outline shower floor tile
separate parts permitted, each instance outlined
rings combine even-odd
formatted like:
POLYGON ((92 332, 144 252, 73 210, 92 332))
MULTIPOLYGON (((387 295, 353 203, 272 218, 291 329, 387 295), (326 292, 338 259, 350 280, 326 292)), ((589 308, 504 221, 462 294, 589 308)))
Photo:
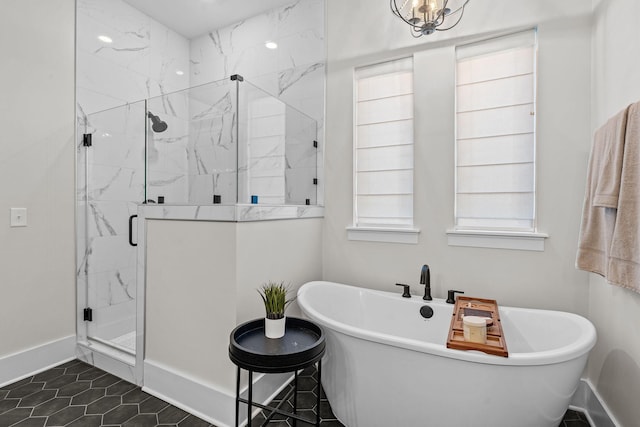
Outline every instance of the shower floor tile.
POLYGON ((136 346, 136 331, 130 332, 115 338, 111 340, 114 344, 131 349, 135 352, 136 346))
MULTIPOLYGON (((0 388, 0 427, 39 426, 98 427, 152 426, 175 427, 217 427, 144 392, 138 387, 78 360, 74 360, 12 384, 0 388)), ((315 390, 300 393, 297 406, 301 415, 315 420, 316 410, 320 410, 322 427, 344 427, 335 417, 322 390, 320 409, 316 405, 315 390)), ((558 427, 590 427, 586 417, 580 412, 569 410, 558 427)), ((290 427, 293 423, 276 415, 269 423, 267 427, 290 427)), ((299 379, 303 382, 316 374, 314 367, 300 373, 299 379)), ((261 412, 252 422, 252 427, 261 425, 266 418, 261 412)), ((274 404, 281 400, 293 385, 289 384, 274 400, 274 404)), ((310 424, 298 423, 300 427, 310 424)), ((291 405, 290 401, 282 405, 291 405)))

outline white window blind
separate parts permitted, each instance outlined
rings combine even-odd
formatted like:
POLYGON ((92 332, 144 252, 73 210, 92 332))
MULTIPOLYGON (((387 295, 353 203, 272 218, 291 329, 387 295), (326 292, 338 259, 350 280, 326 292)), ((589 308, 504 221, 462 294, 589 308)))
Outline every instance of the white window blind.
POLYGON ((413 225, 413 62, 412 57, 356 69, 355 75, 355 131, 354 226, 385 226, 400 227, 413 225))
POLYGON ((535 172, 536 44, 535 31, 531 30, 513 35, 458 47, 456 51, 457 63, 456 86, 456 196, 455 217, 456 229, 469 229, 529 232, 535 230, 535 172))

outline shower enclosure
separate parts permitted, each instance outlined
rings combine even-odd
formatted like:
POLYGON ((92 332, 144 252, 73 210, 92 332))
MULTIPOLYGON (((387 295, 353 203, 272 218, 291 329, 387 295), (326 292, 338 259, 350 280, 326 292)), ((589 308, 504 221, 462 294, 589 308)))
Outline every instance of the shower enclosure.
POLYGON ((304 206, 317 204, 317 125, 314 120, 246 81, 236 74, 230 78, 87 115, 78 122, 77 173, 77 262, 79 355, 85 359, 136 383, 141 384, 144 336, 144 229, 142 219, 145 207, 162 205, 166 211, 173 206, 304 206))

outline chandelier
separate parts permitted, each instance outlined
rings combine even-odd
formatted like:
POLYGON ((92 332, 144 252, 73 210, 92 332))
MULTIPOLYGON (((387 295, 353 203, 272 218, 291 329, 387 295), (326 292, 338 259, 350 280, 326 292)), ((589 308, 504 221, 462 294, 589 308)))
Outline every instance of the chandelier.
POLYGON ((390 0, 390 5, 392 12, 406 23, 410 25, 412 35, 417 38, 423 35, 429 35, 437 31, 446 31, 456 26, 460 22, 466 6, 470 0, 390 0), (440 28, 446 21, 451 22, 450 16, 458 15, 454 23, 446 28, 440 28))

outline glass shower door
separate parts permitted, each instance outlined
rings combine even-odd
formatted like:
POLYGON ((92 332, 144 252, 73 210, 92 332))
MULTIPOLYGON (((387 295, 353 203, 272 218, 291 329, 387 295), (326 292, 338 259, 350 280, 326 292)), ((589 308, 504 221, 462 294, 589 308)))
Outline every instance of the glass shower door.
POLYGON ((86 291, 83 311, 86 327, 86 337, 89 342, 96 342, 135 356, 136 346, 137 236, 137 208, 145 199, 145 153, 146 111, 144 101, 88 115, 85 123, 78 154, 78 209, 79 226, 78 235, 79 258, 78 282, 86 291))

